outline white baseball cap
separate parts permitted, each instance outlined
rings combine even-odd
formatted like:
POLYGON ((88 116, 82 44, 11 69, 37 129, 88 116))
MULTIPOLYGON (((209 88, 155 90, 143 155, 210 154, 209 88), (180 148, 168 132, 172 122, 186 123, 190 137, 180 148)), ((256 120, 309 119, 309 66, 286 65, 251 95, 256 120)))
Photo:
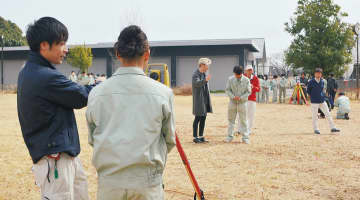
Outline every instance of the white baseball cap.
POLYGON ((204 64, 208 66, 211 65, 212 62, 211 59, 207 58, 200 58, 198 62, 199 66, 200 64, 204 64))
POLYGON ((250 65, 248 65, 246 66, 244 71, 251 70, 249 69, 253 70, 253 67, 250 65))

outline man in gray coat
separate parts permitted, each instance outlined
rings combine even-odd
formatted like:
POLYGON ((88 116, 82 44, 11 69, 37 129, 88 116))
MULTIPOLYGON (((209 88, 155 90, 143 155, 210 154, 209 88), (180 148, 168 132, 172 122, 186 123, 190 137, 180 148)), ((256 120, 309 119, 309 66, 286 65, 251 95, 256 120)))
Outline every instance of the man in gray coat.
POLYGON ((193 73, 192 80, 193 107, 193 114, 195 117, 193 124, 193 138, 194 136, 193 142, 198 143, 202 143, 207 142, 203 136, 205 126, 205 122, 207 113, 212 113, 212 109, 209 90, 208 86, 208 82, 211 78, 211 75, 206 75, 206 71, 207 72, 212 61, 208 58, 200 58, 198 64, 198 69, 193 73), (198 131, 199 128, 199 133, 198 131))

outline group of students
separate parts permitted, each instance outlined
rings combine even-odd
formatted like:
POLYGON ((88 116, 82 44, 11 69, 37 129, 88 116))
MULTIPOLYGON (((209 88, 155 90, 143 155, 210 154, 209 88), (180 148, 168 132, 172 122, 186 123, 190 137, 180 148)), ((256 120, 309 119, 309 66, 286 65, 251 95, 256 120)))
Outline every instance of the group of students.
MULTIPOLYGON (((249 137, 254 121, 256 106, 256 95, 260 90, 260 83, 258 77, 253 74, 253 69, 251 65, 249 65, 244 69, 240 66, 234 66, 233 71, 234 75, 230 77, 227 82, 225 91, 230 99, 228 107, 228 123, 229 121, 228 132, 225 142, 231 142, 234 137, 234 128, 236 119, 238 115, 239 128, 236 134, 241 134, 243 143, 248 144, 250 143, 249 137)), ((199 58, 198 67, 193 74, 192 78, 193 110, 193 114, 195 117, 193 124, 193 143, 204 143, 208 141, 204 137, 204 130, 207 113, 212 113, 212 108, 210 94, 208 86, 208 83, 211 79, 211 74, 206 74, 212 61, 208 58, 199 58)))
MULTIPOLYGON (((100 84, 82 85, 70 80, 58 71, 53 65, 61 64, 68 51, 66 45, 68 34, 66 26, 53 17, 43 17, 27 27, 26 38, 31 50, 26 64, 19 73, 17 97, 18 113, 23 138, 33 162, 33 172, 36 184, 40 187, 41 199, 54 200, 89 200, 87 177, 78 156, 80 152, 80 141, 75 117, 73 109, 80 109, 87 106, 86 117, 89 133, 88 142, 94 148, 92 161, 98 176, 98 185, 97 200, 116 200, 121 199, 136 200, 164 200, 163 176, 168 154, 175 146, 174 96, 171 89, 145 75, 144 70, 150 58, 150 47, 146 34, 137 26, 129 26, 122 30, 114 46, 115 55, 122 64, 110 78, 100 84)), ((237 115, 240 124, 238 132, 243 136, 242 141, 248 145, 254 119, 256 106, 256 94, 261 90, 259 80, 253 73, 252 66, 241 67, 236 65, 233 70, 234 76, 229 77, 226 87, 226 93, 230 99, 228 107, 228 120, 229 124, 226 142, 231 142, 234 137, 233 130, 237 115)), ((193 125, 194 143, 207 142, 204 137, 204 130, 207 113, 211 113, 212 109, 208 83, 212 77, 206 73, 212 61, 207 58, 200 58, 198 66, 192 77, 193 97, 193 113, 195 117, 193 125)), ((323 94, 324 82, 321 78, 321 70, 317 69, 314 79, 309 82, 307 90, 311 98, 312 110, 322 109, 329 121, 331 132, 338 132, 327 109, 323 94)), ((315 133, 320 133, 313 114, 315 133)))
POLYGON ((82 85, 93 85, 98 84, 106 80, 106 75, 104 74, 100 75, 100 74, 95 75, 94 73, 90 73, 82 72, 79 76, 74 72, 76 71, 72 71, 70 75, 69 74, 69 79, 74 82, 78 83, 82 85))
MULTIPOLYGON (((228 107, 228 130, 226 142, 231 142, 234 138, 234 129, 237 116, 239 128, 236 133, 242 135, 242 142, 246 144, 250 144, 249 136, 254 123, 257 95, 264 87, 267 91, 273 85, 275 92, 280 88, 280 101, 281 103, 285 101, 285 93, 288 81, 283 74, 278 84, 276 75, 273 80, 275 83, 268 82, 267 77, 263 80, 254 75, 252 65, 247 65, 244 70, 242 66, 234 66, 233 71, 234 75, 229 78, 226 85, 225 93, 230 99, 228 107), (281 96, 284 95, 283 100, 281 96)), ((205 58, 201 58, 198 64, 198 68, 194 73, 192 78, 193 100, 193 114, 195 117, 193 124, 193 143, 203 143, 208 141, 204 137, 205 122, 207 114, 212 112, 212 109, 208 84, 212 76, 206 73, 212 60, 205 58)), ((341 132, 336 127, 330 113, 330 108, 326 102, 326 90, 333 99, 335 97, 337 86, 335 80, 329 79, 327 82, 322 76, 322 68, 317 68, 314 73, 314 78, 309 81, 305 78, 305 74, 302 74, 299 82, 305 93, 310 96, 312 113, 313 129, 315 134, 320 134, 318 123, 318 111, 322 112, 329 123, 331 133, 341 132), (326 85, 328 81, 331 85, 329 90, 326 85)), ((338 106, 337 119, 349 119, 350 105, 349 98, 344 95, 344 93, 340 93, 338 99, 334 102, 334 106, 338 106)), ((265 90, 265 96, 268 96, 265 90)))
POLYGON ((73 109, 80 109, 87 106, 86 116, 89 132, 89 143, 93 148, 93 154, 92 163, 96 169, 98 180, 97 200, 117 200, 121 199, 136 200, 164 200, 163 175, 168 154, 176 144, 175 137, 175 126, 173 106, 174 98, 172 90, 164 85, 147 77, 144 73, 144 69, 148 64, 150 56, 150 47, 145 33, 137 26, 129 26, 122 30, 114 46, 115 55, 122 64, 110 78, 100 84, 92 85, 82 85, 70 80, 57 70, 54 65, 61 64, 68 51, 66 45, 68 34, 66 26, 56 19, 51 17, 43 17, 27 27, 26 38, 31 50, 29 57, 24 67, 19 73, 17 99, 18 115, 24 140, 33 162, 33 169, 36 185, 40 187, 41 199, 54 200, 89 200, 87 177, 78 156, 80 152, 80 143, 76 121, 73 109))

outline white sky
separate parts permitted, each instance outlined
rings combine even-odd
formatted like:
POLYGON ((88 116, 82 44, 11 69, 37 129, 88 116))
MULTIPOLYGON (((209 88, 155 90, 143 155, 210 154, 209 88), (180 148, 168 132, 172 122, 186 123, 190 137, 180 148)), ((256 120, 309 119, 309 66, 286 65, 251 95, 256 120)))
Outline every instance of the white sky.
MULTIPOLYGON (((0 0, 0 15, 5 18, 17 24, 25 32, 27 25, 37 19, 44 16, 51 16, 60 20, 68 27, 70 35, 68 43, 73 44, 108 42, 115 41, 122 28, 130 23, 135 23, 142 26, 151 41, 168 40, 249 38, 254 37, 265 37, 268 54, 279 53, 289 46, 291 38, 284 30, 284 23, 289 20, 296 8, 297 0, 198 0, 183 0, 179 1, 169 0, 87 0, 64 0, 60 1, 42 0, 0 0)), ((360 21, 360 0, 335 0, 349 16, 344 20, 353 23, 360 21)))

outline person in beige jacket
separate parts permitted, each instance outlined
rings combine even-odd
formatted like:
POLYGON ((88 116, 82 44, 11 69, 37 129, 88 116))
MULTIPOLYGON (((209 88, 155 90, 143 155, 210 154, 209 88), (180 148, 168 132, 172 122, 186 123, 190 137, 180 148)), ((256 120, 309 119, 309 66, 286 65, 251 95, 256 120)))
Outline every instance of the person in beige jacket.
POLYGON ((98 174, 98 187, 97 200, 164 200, 163 181, 163 174, 168 154, 176 144, 175 137, 175 125, 173 105, 174 96, 171 89, 160 83, 147 77, 143 71, 148 62, 150 54, 148 41, 144 32, 137 26, 129 26, 122 31, 115 45, 115 52, 123 67, 119 67, 112 77, 101 83, 90 93, 86 115, 89 131, 89 143, 93 148, 93 162, 98 174))

